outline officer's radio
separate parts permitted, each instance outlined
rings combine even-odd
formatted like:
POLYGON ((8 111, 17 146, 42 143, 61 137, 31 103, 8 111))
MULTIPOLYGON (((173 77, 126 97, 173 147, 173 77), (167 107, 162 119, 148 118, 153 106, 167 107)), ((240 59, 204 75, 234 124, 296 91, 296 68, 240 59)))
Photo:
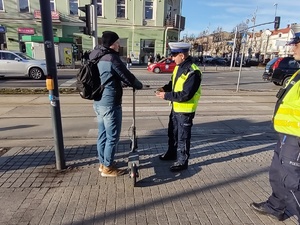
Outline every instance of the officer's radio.
POLYGON ((283 97, 286 91, 286 88, 280 88, 280 89, 276 95, 277 98, 280 99, 283 97))

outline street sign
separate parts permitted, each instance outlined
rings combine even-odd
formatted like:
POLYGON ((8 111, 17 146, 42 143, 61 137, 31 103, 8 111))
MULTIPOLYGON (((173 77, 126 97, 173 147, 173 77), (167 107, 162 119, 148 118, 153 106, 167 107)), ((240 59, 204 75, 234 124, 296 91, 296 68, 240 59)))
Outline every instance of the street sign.
POLYGON ((245 44, 247 40, 247 35, 248 34, 244 33, 243 32, 242 41, 241 40, 242 44, 245 44))

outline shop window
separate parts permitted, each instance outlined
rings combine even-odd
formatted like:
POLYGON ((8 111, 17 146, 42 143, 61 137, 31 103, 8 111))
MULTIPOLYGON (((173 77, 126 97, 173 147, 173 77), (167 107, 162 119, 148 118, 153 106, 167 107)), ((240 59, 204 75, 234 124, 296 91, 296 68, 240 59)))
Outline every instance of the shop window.
POLYGON ((97 15, 98 17, 102 17, 103 16, 102 11, 102 0, 97 0, 97 15))
POLYGON ((70 15, 78 15, 78 0, 69 0, 70 15))
POLYGON ((141 53, 140 55, 143 62, 145 62, 145 57, 147 58, 151 56, 153 57, 154 56, 155 44, 155 40, 153 39, 143 39, 145 40, 141 40, 141 53))
POLYGON ((125 18, 125 8, 126 8, 125 4, 125 0, 117 0, 117 18, 125 18))
POLYGON ((19 0, 19 12, 22 13, 28 13, 29 11, 29 5, 28 0, 19 0))
POLYGON ((153 19, 153 0, 146 0, 145 3, 145 19, 153 19))
POLYGON ((21 52, 25 53, 26 51, 26 47, 25 43, 21 41, 20 43, 19 41, 19 47, 21 52))

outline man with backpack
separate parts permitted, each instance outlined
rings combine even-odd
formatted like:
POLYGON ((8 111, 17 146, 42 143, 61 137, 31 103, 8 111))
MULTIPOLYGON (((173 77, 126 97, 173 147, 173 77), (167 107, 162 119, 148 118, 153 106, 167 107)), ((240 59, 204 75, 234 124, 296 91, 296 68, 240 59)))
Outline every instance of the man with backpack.
POLYGON ((104 88, 100 100, 94 100, 93 108, 97 116, 98 124, 98 129, 97 148, 100 164, 99 171, 101 172, 101 176, 106 177, 114 177, 122 175, 126 172, 125 171, 117 168, 114 162, 114 158, 121 131, 122 119, 122 107, 121 107, 123 91, 122 86, 125 85, 138 89, 142 89, 143 85, 126 67, 119 57, 119 50, 120 46, 119 37, 115 32, 109 31, 104 31, 102 35, 102 45, 96 47, 89 55, 90 60, 101 58, 97 64, 100 76, 101 84, 104 88))

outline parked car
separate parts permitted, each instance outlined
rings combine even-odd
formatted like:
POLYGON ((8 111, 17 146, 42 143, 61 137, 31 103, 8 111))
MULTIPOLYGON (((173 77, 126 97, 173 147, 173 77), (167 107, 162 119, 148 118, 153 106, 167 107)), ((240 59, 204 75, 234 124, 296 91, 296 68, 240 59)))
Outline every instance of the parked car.
POLYGON ((203 62, 202 64, 199 57, 192 57, 193 63, 194 63, 198 66, 202 66, 203 64, 203 62))
POLYGON ((264 81, 265 80, 271 81, 270 80, 273 73, 273 68, 272 68, 274 64, 279 58, 280 57, 275 57, 266 64, 264 72, 262 77, 264 81))
POLYGON ((271 60, 267 63, 265 71, 263 75, 263 80, 268 80, 279 86, 285 86, 288 82, 291 77, 296 71, 300 69, 300 61, 296 61, 293 57, 279 57, 271 60))
POLYGON ((19 75, 29 76, 29 77, 37 80, 44 79, 47 74, 46 64, 45 60, 36 60, 21 52, 10 51, 0 50, 0 75, 9 76, 16 76, 14 75, 21 76, 19 75))
POLYGON ((148 65, 147 70, 151 72, 158 73, 172 73, 176 65, 176 63, 172 60, 169 58, 163 58, 163 59, 155 63, 148 65))
POLYGON ((224 58, 220 57, 213 57, 215 58, 211 58, 213 59, 209 61, 210 66, 211 65, 215 65, 224 66, 229 65, 227 64, 228 62, 229 61, 224 58))
POLYGON ((208 55, 203 55, 203 63, 207 63, 207 64, 214 58, 212 56, 208 55))

